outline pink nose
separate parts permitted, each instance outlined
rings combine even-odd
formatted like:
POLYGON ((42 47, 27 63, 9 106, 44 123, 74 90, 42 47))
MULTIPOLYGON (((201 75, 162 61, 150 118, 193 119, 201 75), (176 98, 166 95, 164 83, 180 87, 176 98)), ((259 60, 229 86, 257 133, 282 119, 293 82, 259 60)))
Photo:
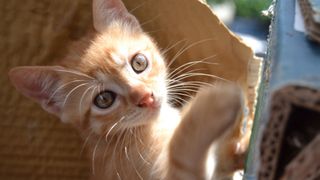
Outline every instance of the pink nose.
POLYGON ((154 97, 152 93, 148 93, 144 94, 140 100, 138 102, 137 106, 142 107, 153 107, 155 103, 154 97))
POLYGON ((153 107, 155 104, 155 99, 151 90, 140 86, 141 87, 136 87, 131 89, 130 96, 130 98, 133 104, 137 105, 137 106, 142 108, 153 107))

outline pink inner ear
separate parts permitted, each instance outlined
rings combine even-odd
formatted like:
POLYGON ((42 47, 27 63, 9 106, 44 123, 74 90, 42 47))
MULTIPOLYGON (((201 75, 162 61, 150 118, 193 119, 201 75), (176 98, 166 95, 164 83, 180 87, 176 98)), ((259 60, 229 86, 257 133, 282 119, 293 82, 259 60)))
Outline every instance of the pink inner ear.
POLYGON ((41 99, 48 98, 49 94, 43 87, 44 83, 43 82, 45 79, 42 71, 40 70, 28 67, 20 67, 18 68, 12 69, 9 74, 9 76, 11 80, 15 87, 25 95, 33 99, 39 100, 41 99))
POLYGON ((42 105, 43 108, 49 112, 57 115, 59 113, 59 109, 61 109, 54 100, 54 97, 48 105, 49 98, 51 98, 54 89, 59 80, 58 75, 53 71, 52 67, 19 67, 13 69, 9 72, 9 76, 11 81, 18 91, 19 91, 24 95, 30 98, 38 103, 42 105))
POLYGON ((118 20, 122 20, 132 25, 137 28, 138 27, 140 27, 138 22, 136 18, 129 13, 121 0, 93 0, 93 18, 94 28, 99 32, 103 32, 112 21, 116 19, 118 20))
POLYGON ((107 3, 107 8, 113 8, 118 10, 119 11, 124 11, 128 12, 127 11, 124 5, 121 0, 106 0, 105 3, 107 3))

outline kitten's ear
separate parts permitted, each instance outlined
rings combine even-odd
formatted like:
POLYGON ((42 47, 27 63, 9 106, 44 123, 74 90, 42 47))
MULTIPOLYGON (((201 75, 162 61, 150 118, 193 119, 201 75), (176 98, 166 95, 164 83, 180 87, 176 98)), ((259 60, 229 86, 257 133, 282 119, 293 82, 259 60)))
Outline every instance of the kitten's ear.
POLYGON ((99 32, 103 32, 108 25, 113 21, 116 20, 121 21, 131 26, 140 30, 140 26, 138 20, 131 14, 128 11, 121 0, 93 0, 93 18, 94 28, 99 32))
POLYGON ((61 116, 61 112, 62 108, 61 103, 57 100, 55 92, 60 81, 61 80, 58 74, 59 70, 61 70, 64 68, 57 66, 47 66, 49 67, 41 66, 31 66, 27 67, 17 67, 12 69, 9 73, 9 77, 11 81, 18 91, 19 91, 24 95, 30 98, 40 104, 42 108, 51 113, 59 117, 61 116))

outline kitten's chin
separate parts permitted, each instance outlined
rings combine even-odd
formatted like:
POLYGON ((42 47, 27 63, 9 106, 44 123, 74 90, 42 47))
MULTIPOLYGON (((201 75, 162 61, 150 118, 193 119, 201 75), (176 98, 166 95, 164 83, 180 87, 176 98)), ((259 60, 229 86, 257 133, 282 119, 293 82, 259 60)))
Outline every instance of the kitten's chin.
POLYGON ((147 107, 137 107, 136 111, 138 112, 138 116, 137 114, 134 118, 131 118, 124 122, 126 127, 131 128, 142 126, 149 125, 155 122, 159 119, 162 109, 167 106, 167 104, 164 97, 159 97, 159 96, 155 98, 153 103, 151 106, 151 104, 147 107))
POLYGON ((156 104, 158 105, 154 105, 154 106, 142 109, 140 109, 141 112, 139 116, 134 119, 130 120, 131 121, 126 123, 126 124, 128 128, 132 128, 136 127, 143 126, 151 124, 156 121, 159 117, 160 112, 162 107, 161 104, 156 104))
POLYGON ((161 107, 161 104, 157 104, 153 106, 148 108, 149 109, 144 110, 144 112, 142 116, 142 119, 141 120, 137 120, 140 121, 142 126, 143 125, 149 124, 153 122, 158 119, 161 107))

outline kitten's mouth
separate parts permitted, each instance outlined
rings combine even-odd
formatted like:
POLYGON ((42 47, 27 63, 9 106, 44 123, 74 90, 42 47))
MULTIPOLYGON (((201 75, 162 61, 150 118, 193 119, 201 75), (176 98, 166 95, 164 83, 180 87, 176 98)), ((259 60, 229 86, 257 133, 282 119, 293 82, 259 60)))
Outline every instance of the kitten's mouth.
POLYGON ((154 116, 158 116, 157 115, 160 111, 161 107, 162 103, 161 105, 161 100, 158 98, 154 98, 151 104, 149 104, 149 106, 144 108, 145 114, 146 112, 146 117, 151 118, 154 116))
POLYGON ((162 103, 162 99, 158 97, 154 97, 152 105, 151 104, 150 109, 155 110, 159 110, 161 107, 162 103))
POLYGON ((153 106, 143 107, 144 108, 140 107, 137 110, 139 111, 139 115, 138 115, 133 119, 132 120, 128 125, 128 126, 133 127, 141 126, 146 125, 153 121, 159 115, 161 107, 161 105, 160 101, 156 101, 151 105, 153 106))
POLYGON ((163 102, 163 98, 160 96, 155 96, 152 92, 152 94, 151 96, 143 97, 136 105, 136 112, 138 113, 134 118, 130 120, 130 124, 128 124, 128 126, 133 127, 135 127, 148 124, 154 120, 155 119, 156 119, 160 112, 163 102))
POLYGON ((155 96, 152 92, 151 94, 142 98, 137 105, 139 108, 143 108, 147 109, 156 110, 160 108, 161 104, 161 102, 160 98, 155 97, 155 96))
POLYGON ((150 112, 156 112, 160 110, 161 106, 161 102, 159 100, 155 100, 151 103, 153 104, 151 104, 147 107, 144 109, 150 112))

